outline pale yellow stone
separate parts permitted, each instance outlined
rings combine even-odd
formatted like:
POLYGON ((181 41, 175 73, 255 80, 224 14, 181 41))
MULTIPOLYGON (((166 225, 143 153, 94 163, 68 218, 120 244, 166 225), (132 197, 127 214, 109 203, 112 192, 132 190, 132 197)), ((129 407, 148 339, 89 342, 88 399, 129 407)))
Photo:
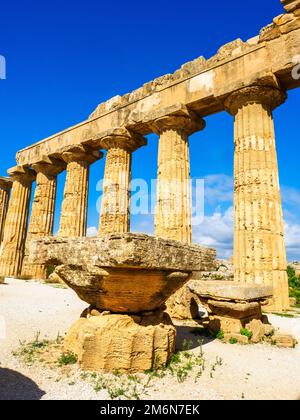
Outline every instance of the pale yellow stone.
POLYGON ((32 185, 35 175, 33 171, 21 167, 16 167, 9 171, 8 171, 13 183, 11 195, 5 223, 3 238, 0 253, 0 277, 19 277, 21 270, 24 250, 29 208, 30 197, 32 185))
POLYGON ((36 186, 30 219, 25 248, 25 253, 22 268, 21 277, 25 279, 47 279, 47 267, 43 264, 31 264, 29 261, 29 249, 30 241, 35 238, 52 235, 53 231, 55 204, 56 195, 57 175, 66 167, 62 163, 53 161, 55 162, 36 164, 32 166, 37 174, 36 179, 36 186))
POLYGON ((159 366, 165 366, 175 349, 176 330, 167 314, 157 319, 156 322, 152 319, 149 323, 146 316, 137 317, 126 315, 113 314, 102 316, 93 316, 87 319, 83 317, 75 323, 68 332, 64 342, 65 351, 70 351, 76 354, 81 368, 85 370, 112 372, 116 371, 123 372, 143 372, 159 366))
POLYGON ((131 173, 132 153, 138 148, 147 144, 147 141, 141 136, 137 136, 125 129, 119 129, 99 140, 99 146, 107 151, 103 188, 99 227, 99 236, 112 233, 125 233, 130 231, 130 189, 131 173))
POLYGON ((62 153, 61 157, 67 164, 67 172, 61 214, 59 231, 58 236, 65 237, 81 237, 86 235, 87 212, 88 196, 89 170, 90 164, 94 162, 103 155, 80 146, 69 148, 62 153))
POLYGON ((274 303, 269 306, 269 310, 283 310, 289 307, 286 253, 284 239, 283 219, 279 183, 274 127, 272 110, 284 101, 285 96, 279 89, 261 86, 255 86, 242 89, 231 95, 225 102, 226 107, 235 117, 234 190, 234 275, 235 281, 243 283, 254 283, 273 286, 274 303))
POLYGON ((0 178, 0 245, 3 237, 5 220, 6 217, 9 198, 10 192, 12 185, 12 181, 7 178, 1 177, 0 178))

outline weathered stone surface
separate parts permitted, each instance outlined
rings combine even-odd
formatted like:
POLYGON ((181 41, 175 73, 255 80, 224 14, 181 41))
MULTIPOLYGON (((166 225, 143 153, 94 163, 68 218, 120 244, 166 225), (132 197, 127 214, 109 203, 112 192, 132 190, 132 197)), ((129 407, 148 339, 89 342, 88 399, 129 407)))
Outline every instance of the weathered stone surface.
POLYGON ((251 342, 256 343, 260 342, 263 338, 266 332, 266 326, 258 319, 253 319, 250 323, 246 324, 246 328, 252 332, 251 342))
POLYGON ((32 183, 35 177, 35 173, 32 171, 19 166, 8 171, 9 174, 13 182, 12 190, 7 213, 4 231, 0 252, 0 278, 6 277, 17 277, 20 273, 22 264, 27 226, 28 216, 28 212, 32 183))
POLYGON ((101 207, 99 231, 99 236, 112 233, 125 233, 130 231, 130 191, 131 173, 132 153, 138 148, 147 144, 147 140, 143 137, 132 133, 125 129, 114 130, 114 131, 106 136, 99 139, 99 146, 107 150, 101 207))
POLYGON ((284 8, 288 13, 291 12, 295 11, 295 10, 300 8, 300 0, 281 0, 282 5, 283 3, 284 8))
POLYGON ((234 196, 235 209, 234 222, 234 278, 236 282, 246 283, 253 282, 260 285, 264 284, 273 286, 274 302, 269 306, 269 310, 282 310, 288 308, 288 290, 286 253, 284 239, 283 221, 278 172, 278 167, 275 144, 274 124, 272 114, 272 110, 283 102, 286 96, 276 86, 276 80, 273 87, 257 86, 242 89, 231 95, 225 102, 225 106, 235 117, 234 196))
POLYGON ((224 337, 223 341, 226 343, 232 343, 232 340, 236 341, 236 343, 244 345, 249 344, 249 340, 248 337, 237 333, 227 333, 223 335, 225 336, 224 337))
POLYGON ((4 226, 7 210, 9 198, 10 191, 12 186, 12 180, 8 179, 10 178, 0 177, 0 244, 1 244, 3 236, 4 230, 4 226))
POLYGON ((210 248, 206 248, 198 245, 188 245, 176 241, 159 239, 144 234, 127 233, 123 234, 115 234, 107 235, 102 238, 65 238, 51 237, 34 240, 31 245, 31 252, 33 261, 37 259, 43 262, 49 262, 55 265, 67 264, 71 265, 86 266, 91 265, 101 267, 132 267, 157 270, 170 271, 178 271, 186 272, 211 270, 214 267, 216 251, 210 248))
POLYGON ((242 284, 237 282, 211 281, 194 281, 189 284, 190 290, 201 298, 212 298, 216 300, 222 300, 243 302, 250 301, 265 299, 272 296, 272 287, 263 285, 261 286, 254 284, 242 284))
POLYGON ((167 311, 173 320, 174 319, 186 320, 195 319, 199 318, 199 300, 196 295, 192 293, 186 284, 176 292, 166 301, 167 311))
POLYGON ((205 125, 204 121, 198 117, 190 114, 185 108, 175 114, 170 116, 156 119, 153 123, 153 128, 156 133, 160 135, 159 141, 158 162, 157 187, 157 205, 155 213, 155 236, 162 238, 176 240, 191 244, 192 239, 191 220, 191 199, 190 176, 190 165, 188 136, 194 132, 203 129, 205 125))
POLYGON ((27 236, 25 248, 25 252, 22 267, 21 277, 24 279, 47 279, 47 269, 45 264, 30 264, 29 259, 29 244, 32 239, 47 236, 53 234, 54 215, 56 194, 57 176, 65 167, 64 163, 57 161, 49 161, 46 158, 44 163, 33 165, 33 168, 37 174, 36 179, 36 186, 27 236))
POLYGON ((60 157, 67 163, 67 172, 61 213, 60 226, 58 235, 62 237, 78 237, 85 236, 86 232, 87 209, 88 193, 89 171, 90 164, 103 157, 103 154, 98 152, 94 152, 82 146, 75 147, 68 147, 63 150, 60 157))
POLYGON ((275 330, 273 326, 269 324, 265 324, 264 322, 263 326, 264 324, 264 335, 268 337, 272 336, 273 335, 275 330))
POLYGON ((179 242, 162 240, 144 235, 128 234, 111 235, 100 238, 65 239, 61 238, 51 238, 32 241, 31 246, 32 260, 58 265, 55 272, 60 278, 76 291, 80 298, 101 310, 105 309, 118 313, 136 313, 147 310, 154 310, 160 306, 177 290, 187 282, 192 273, 196 269, 202 270, 213 266, 215 251, 194 245, 186 245, 179 242))
POLYGON ((295 339, 292 335, 286 334, 277 333, 272 336, 272 341, 277 347, 288 348, 294 348, 296 344, 296 340, 295 339))
POLYGON ((123 372, 141 372, 151 369, 155 366, 164 366, 169 360, 175 349, 176 330, 167 314, 161 313, 153 318, 142 315, 138 317, 134 316, 114 314, 110 314, 102 316, 93 316, 89 318, 81 318, 69 331, 64 342, 65 350, 74 352, 77 356, 82 369, 87 370, 112 372, 116 371, 123 372))

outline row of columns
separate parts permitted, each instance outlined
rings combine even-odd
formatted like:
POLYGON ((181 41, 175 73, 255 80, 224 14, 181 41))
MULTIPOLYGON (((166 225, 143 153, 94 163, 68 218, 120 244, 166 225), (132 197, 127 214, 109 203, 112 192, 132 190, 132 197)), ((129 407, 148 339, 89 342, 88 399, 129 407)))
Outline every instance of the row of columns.
MULTIPOLYGON (((275 308, 279 310, 288 307, 288 288, 286 270, 286 257, 283 233, 283 224, 272 110, 285 101, 285 95, 276 87, 255 86, 235 92, 226 99, 225 108, 235 117, 234 196, 234 264, 236 281, 274 285, 275 308)), ((34 165, 32 169, 17 169, 9 174, 13 182, 11 198, 6 218, 0 257, 0 276, 20 276, 34 278, 46 278, 45 267, 32 267, 28 261, 30 240, 35 237, 53 234, 53 221, 57 174, 66 168, 67 172, 59 231, 58 236, 85 236, 86 230, 89 165, 101 158, 103 154, 78 146, 63 152, 59 161, 49 161, 34 165), (31 187, 35 173, 37 182, 25 249, 25 254, 22 268, 31 187)), ((189 141, 189 135, 206 127, 204 121, 183 107, 182 112, 155 120, 152 124, 152 130, 160 136, 158 156, 157 195, 157 206, 155 214, 155 236, 192 243, 189 141)), ((107 150, 99 231, 99 235, 129 231, 130 215, 130 186, 132 153, 147 142, 143 137, 122 128, 99 140, 99 147, 107 150)))

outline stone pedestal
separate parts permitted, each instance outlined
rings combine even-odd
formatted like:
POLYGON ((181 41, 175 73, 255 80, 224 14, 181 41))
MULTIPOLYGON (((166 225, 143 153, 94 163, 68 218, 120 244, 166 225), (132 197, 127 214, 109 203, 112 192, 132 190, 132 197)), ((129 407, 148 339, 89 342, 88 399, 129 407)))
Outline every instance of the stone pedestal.
POLYGON ((89 318, 82 318, 73 325, 67 334, 64 344, 65 351, 70 351, 76 354, 81 367, 86 370, 112 372, 116 371, 123 372, 141 372, 152 369, 154 361, 160 365, 166 365, 175 350, 176 330, 169 316, 162 311, 143 313, 136 315, 112 314, 104 312, 91 311, 97 314, 89 316, 89 318))
POLYGON ((272 288, 269 286, 260 286, 253 284, 242 285, 241 283, 226 281, 192 281, 189 285, 190 290, 198 296, 201 302, 208 310, 209 322, 209 331, 214 334, 218 332, 239 334, 241 329, 254 320, 262 320, 262 312, 261 307, 267 303, 268 299, 272 297, 272 288))
POLYGON ((9 178, 0 177, 0 246, 1 244, 4 232, 5 219, 6 217, 9 199, 10 191, 12 186, 12 182, 9 178))
POLYGON ((256 283, 260 285, 272 285, 274 292, 274 302, 269 306, 270 310, 283 310, 289 307, 286 255, 278 171, 272 110, 284 101, 285 97, 279 89, 270 87, 259 86, 247 87, 230 96, 225 103, 226 107, 235 117, 234 196, 234 280, 243 283, 256 283))
POLYGON ((35 173, 28 169, 21 167, 16 167, 8 171, 13 183, 11 195, 5 225, 3 239, 1 246, 0 259, 0 278, 9 277, 18 277, 20 274, 24 252, 30 198, 32 183, 35 178, 35 173))
POLYGON ((66 168, 62 162, 48 160, 50 161, 33 165, 33 168, 37 174, 36 179, 36 187, 32 207, 30 221, 26 240, 24 260, 23 260, 21 277, 24 279, 47 279, 47 269, 45 265, 41 264, 29 264, 29 244, 32 239, 40 237, 48 236, 53 234, 53 230, 55 206, 57 179, 57 175, 66 168))
POLYGON ((58 236, 65 237, 80 237, 86 235, 86 231, 88 196, 89 168, 91 163, 92 163, 103 156, 97 152, 89 150, 80 145, 65 149, 61 155, 61 157, 67 164, 67 172, 61 214, 59 231, 58 236))
POLYGON ((57 276, 71 287, 81 299, 90 304, 90 308, 83 313, 82 317, 68 332, 65 342, 65 349, 72 351, 76 354, 83 369, 112 371, 117 370, 130 372, 143 371, 168 362, 175 347, 176 333, 169 316, 164 312, 166 300, 189 280, 194 270, 209 271, 214 265, 215 251, 193 245, 186 245, 176 241, 168 241, 144 235, 127 233, 121 234, 107 235, 101 238, 45 238, 31 242, 30 253, 32 261, 47 262, 57 266, 55 272, 57 276))
POLYGON ((99 228, 99 236, 112 233, 125 233, 130 231, 130 191, 131 171, 132 153, 138 148, 147 144, 146 138, 134 134, 125 129, 117 129, 99 140, 99 146, 107 151, 104 179, 99 228))

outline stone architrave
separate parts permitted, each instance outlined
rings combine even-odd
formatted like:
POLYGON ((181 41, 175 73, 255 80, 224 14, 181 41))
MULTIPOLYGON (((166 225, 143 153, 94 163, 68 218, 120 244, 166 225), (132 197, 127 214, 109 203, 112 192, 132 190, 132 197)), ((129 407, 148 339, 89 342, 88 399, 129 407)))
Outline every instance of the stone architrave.
POLYGON ((52 235, 53 233, 54 218, 56 194, 57 182, 57 175, 65 169, 65 165, 64 162, 45 159, 45 161, 38 164, 33 164, 33 170, 37 173, 36 180, 36 186, 28 231, 25 248, 25 253, 22 268, 22 272, 21 277, 25 279, 47 279, 47 267, 43 264, 31 264, 29 261, 29 249, 30 241, 35 238, 52 235))
POLYGON ((238 282, 273 286, 274 296, 274 303, 269 305, 269 309, 280 311, 289 307, 286 252, 284 238, 284 231, 275 140, 274 125, 272 112, 274 108, 283 103, 286 97, 284 93, 277 87, 259 86, 252 86, 240 90, 229 96, 225 102, 226 109, 235 117, 234 128, 234 141, 235 145, 234 158, 234 279, 238 282))
POLYGON ((67 164, 67 172, 61 214, 59 231, 58 236, 63 237, 81 237, 86 235, 88 195, 89 175, 89 166, 104 155, 96 151, 92 151, 80 145, 67 149, 61 153, 61 157, 67 164))
POLYGON ((35 178, 35 172, 29 169, 22 167, 16 167, 9 170, 8 173, 13 182, 11 194, 5 224, 2 245, 1 243, 0 260, 0 276, 3 280, 4 277, 17 277, 20 275, 24 253, 26 234, 27 228, 29 207, 32 184, 35 178))
POLYGON ((132 133, 124 128, 114 130, 111 134, 104 137, 99 140, 99 146, 107 151, 104 179, 99 228, 99 236, 111 233, 125 233, 130 231, 130 189, 131 173, 132 153, 137 149, 147 144, 147 140, 142 136, 132 133))
POLYGON ((0 177, 0 245, 3 237, 5 221, 8 206, 10 191, 12 187, 12 181, 9 179, 4 177, 0 177))

